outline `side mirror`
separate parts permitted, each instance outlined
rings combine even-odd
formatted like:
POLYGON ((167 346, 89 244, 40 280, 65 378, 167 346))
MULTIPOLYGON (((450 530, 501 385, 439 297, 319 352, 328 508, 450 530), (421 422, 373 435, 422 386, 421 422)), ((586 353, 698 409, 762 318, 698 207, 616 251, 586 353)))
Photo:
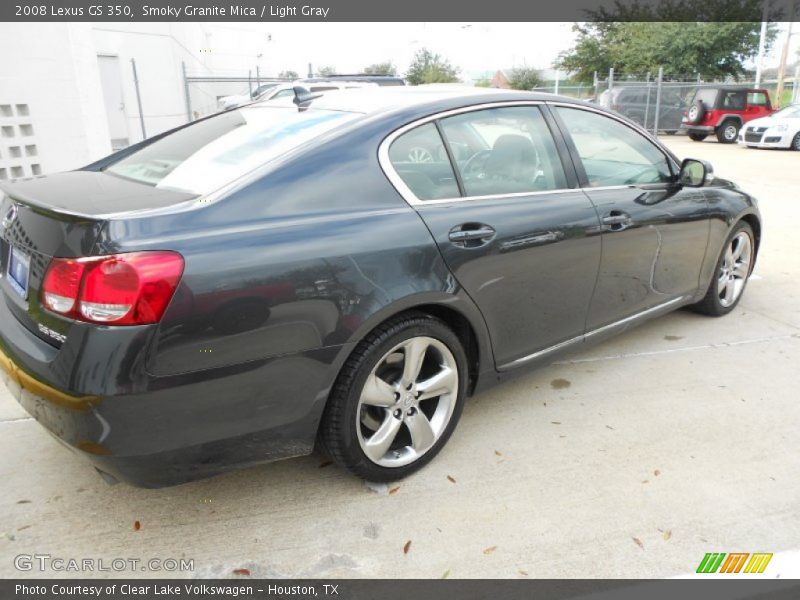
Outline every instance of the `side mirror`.
POLYGON ((680 171, 679 178, 679 183, 684 186, 689 187, 701 187, 711 182, 714 178, 713 169, 710 163, 702 160, 688 158, 683 160, 680 171))

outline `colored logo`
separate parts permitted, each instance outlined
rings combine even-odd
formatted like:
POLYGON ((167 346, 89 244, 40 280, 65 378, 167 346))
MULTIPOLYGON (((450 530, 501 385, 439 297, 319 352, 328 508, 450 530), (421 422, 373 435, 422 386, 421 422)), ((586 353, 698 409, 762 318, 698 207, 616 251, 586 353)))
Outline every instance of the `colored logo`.
POLYGON ((773 553, 706 553, 696 570, 697 573, 763 573, 773 556, 773 553))

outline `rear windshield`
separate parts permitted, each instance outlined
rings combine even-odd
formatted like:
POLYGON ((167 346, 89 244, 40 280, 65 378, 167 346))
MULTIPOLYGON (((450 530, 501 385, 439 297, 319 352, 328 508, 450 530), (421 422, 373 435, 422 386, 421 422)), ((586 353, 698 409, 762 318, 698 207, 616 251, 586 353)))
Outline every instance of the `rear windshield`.
POLYGON ((106 168, 107 172, 157 187, 199 194, 206 194, 216 190, 264 164, 333 129, 358 117, 358 113, 311 110, 301 112, 295 107, 270 107, 258 106, 229 111, 177 131, 133 153, 106 168))

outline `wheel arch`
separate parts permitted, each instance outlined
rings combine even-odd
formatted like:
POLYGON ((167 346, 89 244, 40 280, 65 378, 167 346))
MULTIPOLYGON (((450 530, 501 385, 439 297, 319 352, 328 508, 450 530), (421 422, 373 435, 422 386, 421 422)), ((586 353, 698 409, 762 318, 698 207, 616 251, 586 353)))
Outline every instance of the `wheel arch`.
POLYGON ((753 267, 758 256, 761 240, 761 222, 759 217, 754 213, 747 213, 740 216, 734 223, 732 227, 735 227, 736 223, 744 221, 751 227, 753 231, 755 248, 754 250, 753 267))
POLYGON ((727 113, 720 116, 717 121, 715 127, 719 127, 723 124, 728 120, 735 120, 738 124, 740 128, 743 126, 744 122, 741 116, 737 114, 733 113, 727 113))
POLYGON ((494 368, 494 360, 487 328, 482 316, 472 302, 457 295, 426 294, 411 296, 386 307, 374 314, 361 325, 351 338, 347 355, 341 362, 339 370, 343 367, 359 343, 373 331, 388 321, 407 313, 423 313, 440 320, 452 329, 462 343, 469 363, 469 384, 468 395, 472 395, 483 372, 494 368))

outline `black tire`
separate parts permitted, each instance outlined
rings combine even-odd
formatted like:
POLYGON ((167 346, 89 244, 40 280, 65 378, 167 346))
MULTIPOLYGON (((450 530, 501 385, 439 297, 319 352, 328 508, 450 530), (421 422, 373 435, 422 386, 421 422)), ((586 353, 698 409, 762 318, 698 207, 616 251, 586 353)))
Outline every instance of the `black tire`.
POLYGON ((719 143, 727 144, 736 143, 741 126, 736 120, 728 119, 721 124, 716 130, 716 136, 719 143))
POLYGON ((798 132, 794 137, 791 144, 790 148, 797 151, 800 151, 800 132, 798 132))
POLYGON ((677 132, 677 130, 671 129, 669 130, 665 130, 665 134, 671 136, 676 134, 677 132))
POLYGON ((707 135, 707 134, 694 133, 690 132, 689 134, 688 132, 688 137, 692 140, 697 142, 701 142, 706 139, 707 135))
POLYGON ((755 261, 755 241, 752 228, 747 222, 740 221, 733 229, 725 241, 715 266, 714 272, 705 295, 701 301, 691 306, 694 311, 706 315, 716 317, 726 315, 735 308, 743 295, 755 261), (735 300, 728 306, 723 305, 718 291, 718 287, 726 251, 733 240, 740 232, 744 232, 749 236, 752 252, 749 262, 747 276, 744 280, 742 288, 735 300))
POLYGON ((360 342, 344 365, 332 389, 323 416, 319 434, 320 445, 336 464, 353 474, 369 481, 384 482, 399 480, 420 469, 430 462, 446 443, 456 426, 461 414, 468 383, 468 363, 465 351, 457 335, 441 320, 420 312, 409 312, 398 316, 379 326, 360 342), (455 360, 457 371, 458 390, 451 415, 433 445, 411 463, 402 466, 390 467, 379 465, 366 455, 359 440, 360 419, 359 400, 367 379, 388 353, 399 344, 419 336, 433 338, 445 345, 455 360))

